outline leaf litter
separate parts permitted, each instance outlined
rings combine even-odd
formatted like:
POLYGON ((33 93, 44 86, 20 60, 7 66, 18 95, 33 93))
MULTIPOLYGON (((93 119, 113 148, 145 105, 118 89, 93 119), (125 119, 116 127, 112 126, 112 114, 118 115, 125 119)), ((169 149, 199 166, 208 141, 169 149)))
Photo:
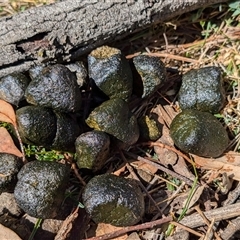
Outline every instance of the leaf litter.
POLYGON ((23 155, 15 145, 12 139, 12 138, 6 129, 2 127, 0 127, 0 153, 5 153, 12 154, 19 157, 22 157, 23 155))
MULTIPOLYGON (((239 174, 240 160, 240 124, 239 119, 240 101, 239 74, 240 56, 239 38, 240 34, 239 15, 233 18, 220 20, 231 13, 231 9, 226 5, 222 5, 223 11, 219 10, 217 6, 199 10, 182 16, 172 21, 159 26, 154 26, 140 36, 136 35, 128 38, 124 41, 114 43, 124 51, 129 59, 143 52, 160 57, 168 68, 168 84, 149 99, 139 102, 132 101, 130 105, 134 113, 138 116, 146 114, 155 115, 162 125, 163 136, 155 143, 138 144, 129 148, 127 152, 122 152, 123 156, 117 152, 115 156, 108 161, 102 170, 112 172, 117 175, 137 178, 141 185, 146 201, 146 212, 141 224, 118 230, 110 227, 111 233, 105 231, 107 227, 104 223, 97 226, 91 221, 88 225, 92 227, 98 227, 98 233, 90 234, 86 231, 85 238, 94 239, 114 239, 123 236, 127 239, 126 233, 131 232, 136 233, 142 239, 165 239, 175 239, 179 233, 182 238, 186 235, 186 239, 215 239, 230 239, 238 229, 231 229, 232 223, 239 225, 240 204, 236 202, 240 194, 239 174), (217 159, 199 157, 192 155, 187 156, 174 147, 173 143, 169 137, 169 126, 175 115, 180 111, 176 99, 177 90, 181 79, 181 75, 191 69, 209 65, 220 66, 225 74, 224 78, 228 95, 227 104, 218 117, 227 128, 231 137, 229 151, 217 159), (165 234, 170 222, 174 226, 169 233, 169 238, 165 234), (185 211, 183 218, 178 222, 178 217, 185 211), (218 26, 212 22, 221 22, 218 26), (193 174, 196 167, 197 176, 193 174), (194 181, 198 183, 193 187, 194 181), (194 18, 190 21, 189 16, 194 18)), ((0 111, 0 120, 4 121, 13 119, 0 111)), ((66 220, 67 225, 75 224, 75 217, 66 220)), ((84 176, 86 182, 89 176, 84 176)), ((59 238, 64 239, 64 234, 59 238)))
MULTIPOLYGON (((152 202, 146 193, 147 208, 144 221, 163 218, 172 214, 173 218, 172 223, 174 227, 167 238, 165 226, 160 226, 149 230, 137 231, 141 239, 176 239, 180 232, 180 239, 184 239, 184 233, 188 233, 186 239, 230 239, 239 228, 231 229, 231 218, 234 223, 240 223, 238 210, 240 205, 236 201, 240 194, 239 179, 240 121, 239 123, 240 97, 239 84, 240 80, 239 55, 240 50, 239 41, 240 31, 239 16, 231 20, 234 24, 228 24, 227 18, 218 25, 212 23, 217 22, 222 14, 217 7, 213 6, 212 8, 196 12, 199 16, 189 24, 188 16, 184 15, 166 25, 164 30, 154 27, 142 37, 130 39, 131 45, 125 44, 121 40, 122 48, 126 50, 128 60, 144 51, 150 55, 159 56, 164 62, 168 68, 168 85, 163 87, 150 99, 140 102, 129 103, 133 111, 138 116, 146 114, 156 117, 162 126, 162 137, 154 143, 139 144, 130 148, 124 155, 138 177, 153 199, 152 202), (169 127, 172 120, 180 110, 176 98, 177 91, 182 74, 192 69, 210 65, 219 66, 224 73, 224 80, 228 97, 226 107, 220 112, 219 119, 227 129, 231 140, 228 150, 222 156, 215 159, 211 158, 205 158, 193 155, 185 155, 175 148, 169 134, 169 127), (186 202, 188 202, 187 208, 182 220, 178 221, 178 217, 186 206, 186 202), (207 17, 208 11, 212 11, 212 17, 207 17), (161 209, 162 215, 157 209, 155 204, 161 209), (192 188, 194 180, 198 183, 192 188), (193 174, 195 167, 197 175, 193 174), (189 35, 183 33, 188 31, 189 35)), ((114 174, 133 177, 126 164, 122 164, 120 168, 115 170, 114 174)))
POLYGON ((12 138, 6 129, 2 127, 0 127, 0 152, 12 154, 22 158, 24 163, 26 163, 25 155, 24 153, 23 146, 17 127, 15 111, 11 105, 5 101, 0 99, 0 122, 5 122, 9 123, 13 126, 20 144, 21 152, 18 149, 15 145, 12 139, 12 138))
POLYGON ((0 121, 11 123, 15 128, 16 126, 16 116, 14 111, 11 105, 3 100, 0 99, 0 121))

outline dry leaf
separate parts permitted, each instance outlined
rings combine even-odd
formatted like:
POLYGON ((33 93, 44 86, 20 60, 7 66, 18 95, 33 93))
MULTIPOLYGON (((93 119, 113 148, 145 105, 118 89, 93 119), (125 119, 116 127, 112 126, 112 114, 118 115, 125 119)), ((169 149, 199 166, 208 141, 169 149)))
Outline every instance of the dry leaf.
MULTIPOLYGON (((159 169, 154 166, 150 164, 144 162, 132 160, 132 161, 128 162, 133 166, 134 166, 134 168, 140 169, 152 175, 154 175, 158 170, 159 169)), ((114 171, 114 175, 119 176, 125 172, 127 168, 126 169, 126 164, 125 164, 118 169, 119 170, 114 171)))
POLYGON ((0 112, 0 120, 1 122, 5 122, 13 124, 12 120, 8 117, 0 112))
POLYGON ((220 173, 225 173, 229 176, 236 180, 240 181, 240 154, 232 151, 231 151, 218 158, 212 159, 214 158, 205 158, 194 155, 192 155, 196 164, 202 168, 205 169, 210 170, 214 170, 219 172, 220 173))
POLYGON ((0 121, 7 122, 13 124, 15 127, 16 125, 16 117, 13 107, 8 103, 3 100, 0 99, 0 121))
MULTIPOLYGON (((183 157, 179 156, 174 152, 165 148, 157 146, 154 146, 154 150, 158 157, 160 163, 166 167, 168 167, 169 164, 173 167, 174 171, 181 175, 193 180, 195 177, 189 170, 185 161, 183 157)), ((172 120, 177 114, 171 106, 167 105, 164 106, 158 105, 153 110, 154 113, 158 115, 158 121, 163 125, 162 130, 162 136, 156 141, 162 143, 169 146, 174 146, 174 142, 170 136, 169 129, 170 123, 171 125, 172 120)))
POLYGON ((152 175, 154 175, 158 170, 158 168, 150 164, 144 162, 138 161, 135 161, 131 162, 131 165, 138 169, 140 169, 152 175))
POLYGON ((16 156, 21 157, 23 156, 21 152, 19 150, 15 145, 10 135, 6 129, 2 127, 0 127, 0 153, 7 153, 12 154, 16 156))
MULTIPOLYGON (((193 196, 192 197, 188 205, 188 208, 190 208, 198 201, 202 194, 205 187, 206 186, 201 186, 197 187, 195 191, 193 196)), ((187 198, 184 202, 184 206, 188 200, 187 198)))
POLYGON ((0 239, 9 240, 21 240, 21 239, 15 232, 10 229, 6 227, 1 224, 0 225, 0 239))
POLYGON ((119 176, 125 172, 126 170, 126 164, 124 164, 124 165, 120 167, 120 168, 113 172, 114 175, 119 176))
MULTIPOLYGON (((106 234, 114 232, 119 230, 123 228, 122 227, 118 227, 110 225, 111 224, 99 223, 96 230, 96 236, 100 236, 106 234)), ((113 238, 115 240, 126 240, 127 236, 127 234, 124 235, 119 237, 113 238)))

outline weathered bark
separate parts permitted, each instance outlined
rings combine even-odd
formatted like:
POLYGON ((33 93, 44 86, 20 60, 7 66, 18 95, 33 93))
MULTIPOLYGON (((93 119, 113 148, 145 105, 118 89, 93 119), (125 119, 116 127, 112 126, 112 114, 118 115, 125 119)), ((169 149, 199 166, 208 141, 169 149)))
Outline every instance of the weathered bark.
POLYGON ((29 9, 19 14, 13 16, 0 19, 0 77, 15 71, 26 71, 33 65, 48 61, 55 62, 65 62, 75 60, 80 56, 96 47, 113 40, 120 39, 131 33, 135 32, 148 27, 152 24, 171 19, 175 16, 198 8, 208 6, 215 3, 225 2, 228 0, 193 0, 189 1, 181 0, 137 0, 139 1, 131 0, 90 0, 68 0, 42 7, 29 9))

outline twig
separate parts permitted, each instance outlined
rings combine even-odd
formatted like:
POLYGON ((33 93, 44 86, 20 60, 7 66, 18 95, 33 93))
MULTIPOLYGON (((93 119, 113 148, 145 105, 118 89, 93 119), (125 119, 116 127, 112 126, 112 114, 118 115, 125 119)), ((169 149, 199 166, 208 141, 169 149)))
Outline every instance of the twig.
POLYGON ((18 139, 20 146, 22 154, 22 158, 23 164, 26 164, 28 162, 26 158, 24 149, 22 141, 18 130, 16 125, 14 123, 13 127, 14 125, 14 129, 18 139))
POLYGON ((156 203, 154 199, 152 197, 148 192, 147 190, 138 178, 134 171, 132 167, 127 161, 127 160, 124 155, 122 151, 120 151, 120 154, 121 156, 125 162, 128 169, 134 178, 134 179, 139 181, 138 182, 139 185, 142 189, 147 195, 148 197, 154 205, 155 207, 162 216, 164 216, 164 215, 159 207, 156 203))
POLYGON ((186 178, 186 177, 176 173, 170 170, 155 162, 144 158, 135 154, 125 151, 125 154, 129 155, 129 156, 134 158, 140 161, 150 164, 154 166, 160 170, 166 173, 183 181, 187 184, 191 186, 193 183, 194 182, 190 179, 186 178))
POLYGON ((78 172, 78 170, 75 163, 73 161, 73 157, 70 155, 66 153, 65 155, 64 153, 64 157, 66 161, 70 164, 71 164, 71 168, 73 169, 74 173, 79 180, 83 186, 86 186, 86 183, 85 182, 78 172))
POLYGON ((166 223, 172 221, 172 217, 170 216, 163 218, 158 220, 145 223, 133 226, 127 227, 125 227, 117 231, 110 233, 106 234, 96 237, 94 237, 86 239, 84 240, 106 240, 118 237, 132 231, 136 231, 151 228, 153 228, 164 223, 166 223))
POLYGON ((151 142, 147 142, 140 144, 142 145, 146 145, 151 147, 153 146, 157 146, 163 148, 165 148, 174 152, 178 155, 182 157, 190 163, 190 164, 195 165, 195 163, 187 156, 180 151, 175 148, 171 146, 169 146, 165 144, 158 142, 153 142, 149 141, 151 142))
MULTIPOLYGON (((204 212, 203 212, 206 218, 210 220, 211 220, 214 218, 216 222, 240 216, 240 203, 236 203, 231 205, 222 207, 212 210, 204 212)), ((182 224, 188 227, 193 228, 199 227, 205 225, 205 223, 200 214, 197 213, 183 218, 180 222, 182 224)))
POLYGON ((235 219, 234 219, 228 223, 228 225, 222 233, 221 236, 221 238, 225 240, 229 240, 234 234, 236 232, 240 230, 240 217, 239 217, 235 219))
MULTIPOLYGON (((215 224, 215 221, 214 217, 211 221, 211 224, 210 222, 206 217, 204 213, 203 213, 199 207, 199 206, 198 204, 195 208, 195 209, 200 215, 205 223, 208 227, 208 230, 206 236, 205 235, 204 240, 206 240, 210 239, 209 237, 212 232, 210 232, 214 229, 212 229, 214 222, 215 224)), ((221 239, 217 234, 216 232, 213 232, 215 237, 217 240, 221 240, 221 239)))
MULTIPOLYGON (((221 235, 221 238, 225 240, 227 240, 231 238, 234 234, 236 232, 240 230, 240 217, 237 217, 237 218, 230 221, 229 221, 228 225, 224 230, 221 235)), ((234 203, 238 198, 240 194, 240 183, 239 181, 235 189, 230 192, 229 191, 228 198, 224 201, 223 206, 227 206, 234 203)))
POLYGON ((203 234, 199 233, 196 231, 192 229, 181 224, 177 222, 174 221, 170 223, 175 226, 176 226, 185 230, 197 236, 202 237, 203 237, 203 234))
POLYGON ((163 177, 156 175, 155 174, 156 178, 157 178, 167 183, 168 184, 169 184, 175 187, 175 188, 179 188, 177 187, 179 186, 174 183, 168 180, 163 177))
MULTIPOLYGON (((166 205, 162 208, 162 212, 164 212, 164 211, 169 205, 178 194, 182 189, 185 185, 185 182, 182 182, 181 184, 177 189, 171 196, 167 201, 166 205)), ((152 219, 152 220, 156 220, 159 216, 159 213, 157 213, 152 219)))
POLYGON ((224 201, 223 206, 226 206, 232 204, 237 200, 240 195, 240 183, 239 181, 235 189, 230 192, 229 191, 228 198, 224 201))
POLYGON ((213 218, 211 222, 208 227, 208 229, 204 238, 204 240, 211 240, 213 235, 213 232, 217 240, 221 240, 221 239, 214 230, 213 228, 214 228, 215 219, 213 218))
POLYGON ((153 56, 168 58, 181 61, 186 62, 195 63, 199 63, 199 61, 198 60, 185 57, 172 54, 168 53, 151 53, 149 54, 148 52, 148 55, 153 56))
POLYGON ((78 213, 79 207, 76 207, 76 208, 73 213, 70 214, 64 221, 60 229, 54 239, 55 240, 63 240, 67 239, 67 235, 68 235, 72 228, 72 225, 74 221, 78 216, 78 213))
POLYGON ((73 168, 74 173, 79 180, 83 186, 86 186, 86 183, 85 182, 78 172, 78 170, 75 163, 72 163, 71 166, 72 170, 73 168))

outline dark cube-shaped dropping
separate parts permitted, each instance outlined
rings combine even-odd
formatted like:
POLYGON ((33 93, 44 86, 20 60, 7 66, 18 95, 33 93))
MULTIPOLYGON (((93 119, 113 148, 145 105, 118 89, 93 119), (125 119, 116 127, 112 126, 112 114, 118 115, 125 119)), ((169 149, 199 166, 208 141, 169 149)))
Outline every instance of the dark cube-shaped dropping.
POLYGON ((201 111, 209 112, 214 113, 218 113, 220 109, 224 106, 225 100, 225 92, 223 87, 223 83, 220 68, 213 66, 208 67, 203 68, 190 70, 190 71, 183 75, 181 88, 180 89, 178 99, 181 109, 195 109, 201 111))
POLYGON ((95 83, 99 89, 103 92, 110 98, 118 98, 128 101, 132 93, 132 74, 130 66, 128 62, 119 49, 113 48, 106 46, 102 46, 92 51, 88 57, 88 62, 89 76, 95 83))

